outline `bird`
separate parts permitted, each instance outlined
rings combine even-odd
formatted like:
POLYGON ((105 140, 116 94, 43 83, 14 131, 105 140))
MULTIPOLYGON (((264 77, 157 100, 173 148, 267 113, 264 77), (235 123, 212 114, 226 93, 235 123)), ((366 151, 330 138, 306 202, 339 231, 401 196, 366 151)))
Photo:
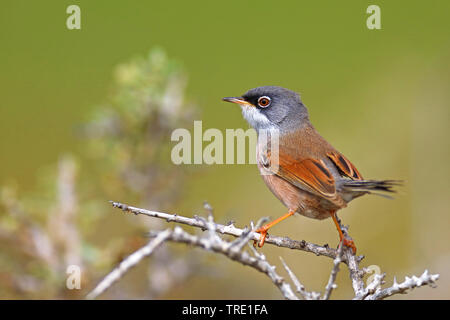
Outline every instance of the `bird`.
POLYGON ((256 232, 260 234, 258 246, 263 246, 270 228, 294 214, 298 214, 311 218, 320 220, 332 218, 339 234, 340 243, 356 252, 355 242, 344 231, 336 214, 338 210, 345 208, 350 201, 366 194, 387 195, 396 191, 394 187, 400 184, 400 180, 366 180, 348 158, 338 151, 317 132, 310 121, 308 110, 297 93, 288 89, 277 86, 264 86, 251 89, 241 96, 223 98, 224 101, 236 104, 241 107, 243 116, 252 127, 256 130, 258 138, 256 154, 256 163, 264 182, 271 191, 288 209, 287 213, 257 229, 256 232))

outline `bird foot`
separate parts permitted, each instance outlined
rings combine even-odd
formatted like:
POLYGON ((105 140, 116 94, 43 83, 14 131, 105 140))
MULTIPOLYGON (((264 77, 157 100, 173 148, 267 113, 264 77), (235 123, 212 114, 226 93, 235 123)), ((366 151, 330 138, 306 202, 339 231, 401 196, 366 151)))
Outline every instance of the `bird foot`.
POLYGON ((353 254, 356 254, 356 249, 357 251, 354 241, 351 239, 349 239, 345 237, 341 239, 342 242, 344 246, 348 247, 352 249, 353 254))
POLYGON ((254 242, 254 246, 258 245, 259 248, 263 247, 266 238, 268 233, 268 228, 267 228, 262 227, 256 230, 255 231, 255 232, 260 233, 260 238, 258 242, 257 241, 256 239, 254 242))

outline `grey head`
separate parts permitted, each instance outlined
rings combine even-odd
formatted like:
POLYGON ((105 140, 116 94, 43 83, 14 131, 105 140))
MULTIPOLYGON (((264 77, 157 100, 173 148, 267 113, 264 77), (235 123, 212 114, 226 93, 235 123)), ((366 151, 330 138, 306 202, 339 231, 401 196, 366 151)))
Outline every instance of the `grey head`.
POLYGON ((281 131, 289 131, 297 129, 302 126, 309 123, 309 118, 307 109, 303 104, 298 94, 290 90, 276 86, 265 86, 252 89, 248 91, 240 97, 227 97, 222 100, 235 103, 241 105, 243 116, 251 126, 257 130, 272 129, 277 129, 281 131))

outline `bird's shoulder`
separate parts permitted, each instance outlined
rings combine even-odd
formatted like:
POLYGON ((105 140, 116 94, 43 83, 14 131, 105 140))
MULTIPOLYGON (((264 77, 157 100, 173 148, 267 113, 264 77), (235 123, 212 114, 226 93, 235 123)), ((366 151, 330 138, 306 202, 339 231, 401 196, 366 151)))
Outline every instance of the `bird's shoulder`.
POLYGON ((280 154, 282 154, 297 162, 311 161, 315 163, 320 163, 324 170, 330 170, 329 165, 332 165, 338 171, 340 175, 355 180, 363 180, 362 176, 356 167, 351 161, 335 148, 324 138, 318 133, 312 125, 307 125, 295 131, 280 136, 279 149, 280 154))
POLYGON ((316 131, 312 125, 306 125, 296 130, 280 135, 279 147, 288 155, 300 161, 311 158, 321 158, 330 152, 336 151, 334 147, 316 131))

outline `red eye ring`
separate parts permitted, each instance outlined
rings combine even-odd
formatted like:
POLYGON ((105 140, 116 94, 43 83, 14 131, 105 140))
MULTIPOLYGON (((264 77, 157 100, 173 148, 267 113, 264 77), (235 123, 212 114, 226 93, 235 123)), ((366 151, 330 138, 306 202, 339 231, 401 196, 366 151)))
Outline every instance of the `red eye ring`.
POLYGON ((266 96, 263 96, 258 99, 258 104, 260 107, 265 108, 269 106, 271 102, 271 99, 270 98, 266 96))

